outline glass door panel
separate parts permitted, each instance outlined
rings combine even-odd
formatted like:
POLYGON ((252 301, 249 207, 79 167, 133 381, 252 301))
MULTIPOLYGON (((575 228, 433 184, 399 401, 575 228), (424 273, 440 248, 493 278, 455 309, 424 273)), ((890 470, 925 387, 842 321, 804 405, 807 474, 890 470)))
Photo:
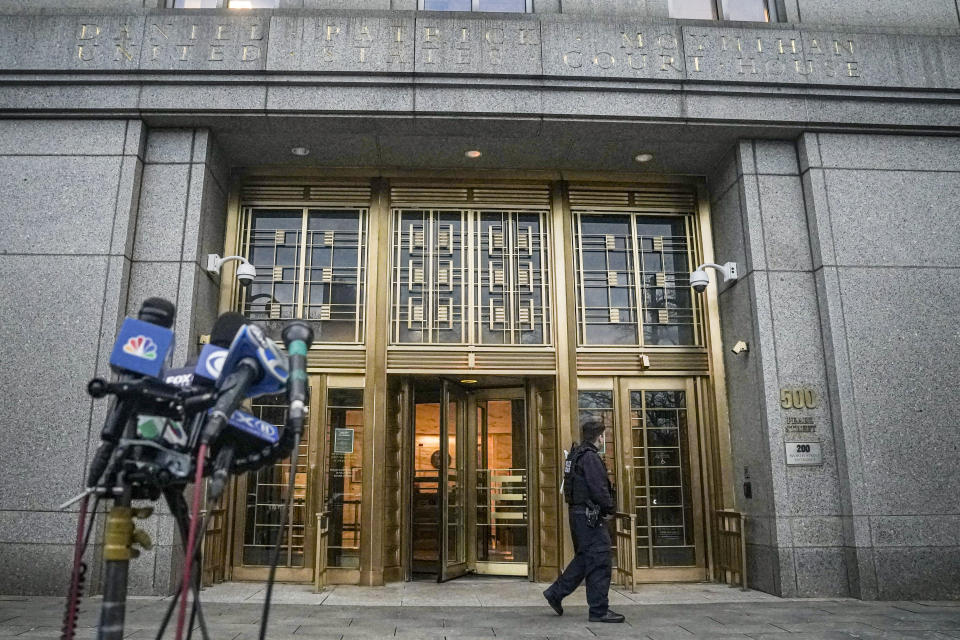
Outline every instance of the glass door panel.
POLYGON ((629 443, 623 457, 626 472, 624 481, 628 507, 636 517, 636 536, 635 563, 638 579, 703 579, 705 563, 699 465, 699 446, 692 379, 620 379, 624 442, 629 443))
POLYGON ((477 402, 476 528, 476 569, 478 573, 524 575, 528 574, 529 533, 527 458, 527 439, 524 400, 520 389, 518 398, 495 397, 477 402))
POLYGON ((465 460, 463 454, 465 439, 466 422, 465 418, 466 400, 465 394, 445 380, 443 386, 443 406, 446 410, 441 413, 441 445, 440 450, 446 452, 445 460, 441 460, 441 503, 440 508, 442 539, 438 581, 442 582, 463 575, 467 570, 465 547, 465 460))
POLYGON ((412 413, 414 434, 413 471, 411 494, 412 515, 411 524, 411 569, 413 573, 439 573, 438 565, 440 554, 440 479, 442 460, 440 441, 440 412, 442 393, 416 391, 412 413))
MULTIPOLYGON (((307 511, 313 488, 308 480, 312 460, 315 456, 313 433, 315 425, 311 424, 304 432, 295 460, 288 458, 267 467, 246 474, 238 480, 239 543, 234 563, 233 578, 241 580, 257 580, 266 578, 276 536, 280 536, 282 545, 277 574, 278 579, 292 581, 309 581, 313 579, 312 547, 314 532, 314 514, 307 511), (293 498, 285 526, 281 529, 281 518, 287 502, 287 488, 291 473, 295 474, 293 498)), ((259 397, 250 412, 260 419, 282 427, 286 421, 286 397, 282 395, 259 397)))
POLYGON ((327 429, 324 510, 327 514, 326 568, 360 569, 360 558, 362 477, 363 473, 362 458, 364 425, 363 420, 363 388, 329 388, 327 392, 327 429))

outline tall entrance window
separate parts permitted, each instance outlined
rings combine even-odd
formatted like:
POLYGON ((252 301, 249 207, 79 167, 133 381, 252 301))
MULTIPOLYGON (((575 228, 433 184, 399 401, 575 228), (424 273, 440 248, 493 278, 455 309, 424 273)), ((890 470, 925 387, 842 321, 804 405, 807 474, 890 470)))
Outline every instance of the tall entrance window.
POLYGON ((327 391, 327 435, 326 494, 325 507, 329 520, 326 534, 327 568, 359 569, 360 557, 362 479, 363 471, 362 459, 363 441, 363 389, 350 389, 332 388, 327 391))
POLYGON ((689 273, 694 260, 692 250, 693 219, 691 215, 657 215, 618 213, 594 213, 576 212, 574 220, 575 260, 577 279, 578 338, 580 345, 693 345, 698 343, 700 329, 689 283, 689 273))
MULTIPOLYGON (((633 569, 639 581, 684 580, 705 578, 704 516, 701 502, 698 423, 692 403, 696 383, 693 378, 675 377, 612 378, 584 377, 578 380, 580 420, 597 419, 607 426, 602 454, 618 496, 618 510, 633 516, 637 546, 632 551, 633 569)), ((630 559, 620 557, 618 563, 630 559)))
POLYGON ((545 345, 551 342, 548 248, 545 213, 532 211, 491 211, 399 209, 394 212, 392 291, 392 343, 409 344, 545 345))
POLYGON ((313 322, 317 343, 359 343, 363 341, 366 261, 366 227, 367 211, 363 209, 277 208, 252 208, 245 211, 241 232, 243 240, 242 254, 256 267, 257 275, 253 283, 241 291, 243 313, 252 320, 265 322, 271 335, 277 334, 286 320, 299 317, 313 322))

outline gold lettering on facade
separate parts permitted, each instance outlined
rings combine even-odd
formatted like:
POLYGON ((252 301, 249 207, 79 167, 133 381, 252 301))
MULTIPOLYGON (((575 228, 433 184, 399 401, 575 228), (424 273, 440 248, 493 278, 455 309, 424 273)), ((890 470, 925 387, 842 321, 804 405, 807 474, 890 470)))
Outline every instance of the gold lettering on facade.
POLYGON ((563 54, 563 62, 569 67, 574 68, 578 68, 582 67, 582 52, 578 51, 571 51, 563 54))
POLYGON ((490 28, 485 33, 484 38, 489 44, 498 46, 503 44, 505 40, 504 30, 501 28, 490 28))
POLYGON ((613 55, 607 52, 598 52, 593 58, 593 64, 602 69, 608 69, 616 65, 616 61, 613 55))
POLYGON ((369 29, 367 25, 363 24, 357 32, 354 39, 361 41, 371 41, 372 37, 369 29))
POLYGON ((725 35, 721 35, 721 48, 723 51, 732 50, 734 44, 737 52, 742 52, 742 45, 741 38, 738 36, 733 39, 733 46, 728 41, 728 36, 725 35))
POLYGON ((637 70, 641 70, 646 68, 647 53, 642 53, 628 52, 627 57, 628 66, 633 69, 637 70), (639 66, 634 63, 634 55, 637 55, 639 59, 639 66))
POLYGON ((682 69, 676 65, 674 56, 666 54, 660 54, 661 63, 660 66, 660 71, 669 71, 672 69, 679 72, 682 72, 682 69))
POLYGON ((333 25, 327 24, 325 31, 325 41, 332 41, 334 36, 339 35, 340 31, 340 27, 337 25, 333 25))
POLYGON ((333 62, 336 58, 335 51, 332 46, 324 46, 320 48, 323 53, 323 62, 333 62))
POLYGON ((82 45, 78 45, 78 58, 82 61, 89 61, 93 59, 93 51, 89 45, 82 45))
POLYGON ((824 74, 828 77, 834 77, 836 74, 836 68, 831 60, 825 60, 823 63, 823 68, 824 74))
POLYGON ((361 65, 366 63, 366 51, 370 48, 365 46, 360 46, 356 47, 359 51, 359 57, 358 61, 361 65))
POLYGON ((192 25, 190 34, 189 39, 193 40, 197 40, 198 25, 194 24, 195 25, 192 25))
POLYGON ((426 58, 424 61, 425 64, 435 64, 435 60, 433 58, 433 54, 436 49, 434 48, 425 49, 426 54, 426 58))
POLYGON ((424 34, 424 42, 429 43, 434 42, 440 38, 440 33, 439 28, 433 27, 425 27, 424 34))
POLYGON ((833 47, 836 55, 843 55, 843 50, 848 51, 852 56, 854 53, 854 44, 852 40, 847 40, 845 45, 838 40, 833 40, 833 47))
POLYGON ((704 44, 710 37, 710 35, 706 33, 688 33, 687 35, 692 39, 696 39, 696 50, 701 51, 705 50, 704 44))
POLYGON ((815 54, 822 55, 823 53, 822 49, 817 39, 813 38, 810 45, 811 49, 810 53, 815 54))
POLYGON ((257 24, 253 24, 250 28, 249 40, 262 40, 263 36, 261 25, 257 24))
POLYGON ((498 48, 491 48, 488 55, 489 59, 489 63, 492 65, 500 65, 502 62, 502 50, 498 48))
POLYGON ((117 36, 114 36, 114 40, 120 40, 125 41, 131 38, 130 30, 128 25, 125 24, 120 26, 117 32, 117 36))
POLYGON ((241 61, 253 61, 259 59, 261 54, 261 50, 259 46, 251 45, 244 45, 241 50, 241 61))
POLYGON ((757 52, 762 54, 763 50, 762 43, 762 38, 758 37, 757 36, 756 43, 757 52))
POLYGON ((228 33, 228 31, 231 27, 231 25, 226 25, 222 24, 217 27, 215 38, 215 40, 226 40, 231 39, 231 34, 228 33))
POLYGON ((805 76, 811 74, 813 70, 813 65, 812 61, 807 61, 806 64, 801 60, 794 60, 796 74, 805 76))
MULTIPOLYGON (((797 54, 796 40, 792 38, 789 41, 789 49, 790 53, 797 54)), ((784 41, 781 37, 777 39, 779 53, 783 54, 787 53, 784 46, 784 41)))
POLYGON ((396 31, 395 42, 400 43, 404 42, 404 36, 403 25, 396 25, 396 31))
POLYGON ((213 61, 223 61, 224 59, 223 45, 211 45, 210 50, 210 54, 208 60, 213 61))
POLYGON ((457 48, 465 48, 461 45, 469 44, 469 33, 467 27, 461 27, 460 32, 460 37, 458 43, 454 46, 457 48))
POLYGON ((116 43, 115 48, 114 61, 120 61, 121 57, 125 58, 129 61, 133 61, 133 54, 128 50, 125 42, 123 43, 116 43))
POLYGON ((388 56, 387 61, 388 64, 395 62, 401 64, 405 63, 404 53, 403 48, 401 44, 396 44, 391 51, 388 52, 388 56))
POLYGON ((774 75, 783 75, 786 68, 784 62, 778 59, 772 59, 766 61, 764 65, 764 69, 767 74, 774 75))
POLYGON ((470 50, 465 48, 458 48, 457 51, 458 54, 456 62, 457 65, 464 65, 470 63, 470 50))
POLYGON ((860 71, 857 62, 847 62, 847 73, 848 77, 860 77, 860 71))
POLYGON ((700 55, 693 55, 695 56, 690 56, 693 60, 693 72, 702 72, 700 61, 704 57, 700 55))
POLYGON ((165 39, 169 39, 167 34, 164 30, 159 27, 161 26, 155 23, 152 23, 151 25, 154 31, 160 36, 165 39))
POLYGON ((678 44, 677 38, 673 34, 669 33, 665 33, 658 36, 657 41, 658 45, 663 49, 673 49, 677 48, 678 44))
POLYGON ((153 45, 151 48, 151 60, 155 61, 159 59, 159 55, 160 47, 159 45, 153 45))
POLYGON ((622 43, 620 48, 637 48, 639 49, 644 47, 643 34, 642 32, 637 32, 635 38, 631 37, 627 33, 621 32, 622 43))
POLYGON ((539 39, 535 38, 529 39, 527 37, 527 33, 530 32, 535 34, 538 30, 536 28, 532 28, 522 26, 518 29, 520 34, 519 43, 521 45, 535 45, 539 44, 539 39))
POLYGON ((96 24, 82 24, 78 38, 80 40, 92 40, 97 38, 101 33, 101 28, 96 24))
POLYGON ((189 59, 189 51, 194 45, 178 45, 180 49, 180 55, 179 59, 182 61, 185 61, 189 59))
POLYGON ((751 74, 757 74, 757 70, 755 62, 753 58, 738 58, 738 73, 742 75, 745 73, 745 67, 749 67, 751 74))

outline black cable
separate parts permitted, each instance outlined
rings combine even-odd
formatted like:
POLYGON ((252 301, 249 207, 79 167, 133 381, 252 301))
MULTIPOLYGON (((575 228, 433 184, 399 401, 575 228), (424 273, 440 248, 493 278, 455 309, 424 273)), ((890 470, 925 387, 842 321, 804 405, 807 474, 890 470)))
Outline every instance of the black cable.
POLYGON ((259 640, 265 640, 269 614, 270 605, 282 540, 283 532, 286 527, 287 515, 292 508, 293 494, 295 485, 296 469, 299 454, 300 432, 295 430, 290 461, 290 474, 288 486, 287 504, 281 515, 281 522, 275 542, 272 556, 260 629, 259 640))
MULTIPOLYGON (((183 546, 185 547, 188 534, 188 508, 182 493, 171 489, 164 491, 164 495, 171 512, 177 523, 183 546)), ((191 616, 191 627, 188 631, 188 638, 192 631, 194 612, 198 620, 203 640, 210 640, 200 602, 199 573, 196 578, 192 579, 191 590, 194 596, 194 605, 191 616)), ((182 591, 182 578, 176 589, 176 594, 172 599, 158 629, 156 640, 162 640, 163 635, 180 599, 182 591)), ((192 556, 195 560, 201 556, 200 551, 206 528, 206 516, 200 522, 199 530, 202 534, 197 536, 192 556)))

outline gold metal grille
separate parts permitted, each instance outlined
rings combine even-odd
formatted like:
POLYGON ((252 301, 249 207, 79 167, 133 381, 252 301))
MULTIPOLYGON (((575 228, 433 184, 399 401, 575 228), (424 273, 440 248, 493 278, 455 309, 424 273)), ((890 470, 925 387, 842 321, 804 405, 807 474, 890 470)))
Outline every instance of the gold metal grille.
MULTIPOLYGON (((520 210, 424 209, 394 209, 391 343, 505 345, 545 345, 551 342, 548 239, 545 212, 520 210)), ((420 197, 422 192, 411 193, 395 189, 394 194, 403 197, 420 197)))
MULTIPOLYGON (((693 242, 694 229, 693 214, 662 213, 658 215, 633 211, 574 210, 574 252, 577 282, 578 345, 696 345, 701 343, 700 326, 689 281, 689 272, 694 261, 693 242)), ((582 192, 576 199, 571 193, 571 202, 600 204, 611 203, 616 199, 607 192, 582 192)), ((629 197, 617 197, 621 203, 636 203, 640 192, 629 192, 629 197)))

